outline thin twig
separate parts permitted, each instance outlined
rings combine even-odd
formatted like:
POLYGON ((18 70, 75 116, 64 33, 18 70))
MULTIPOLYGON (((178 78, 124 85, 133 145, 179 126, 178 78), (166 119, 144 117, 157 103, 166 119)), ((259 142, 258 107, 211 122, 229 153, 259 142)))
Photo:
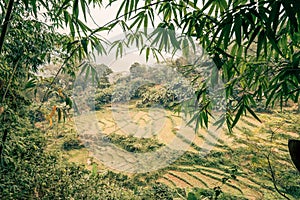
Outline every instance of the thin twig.
MULTIPOLYGON (((279 194, 283 197, 289 200, 291 199, 288 197, 278 189, 276 182, 275 173, 273 169, 270 161, 271 150, 270 148, 268 155, 265 155, 267 159, 268 163, 268 166, 270 170, 271 174, 272 181, 275 189, 278 193, 279 194)), ((270 131, 272 132, 271 138, 270 139, 272 144, 274 138, 275 132, 276 131, 273 131, 270 127, 270 131)), ((280 127, 276 128, 279 129, 279 128, 280 127)))
POLYGON ((273 184, 276 191, 283 197, 289 200, 291 199, 288 197, 278 189, 276 182, 275 174, 271 165, 270 158, 269 159, 270 155, 270 152, 268 156, 266 156, 267 158, 268 164, 271 174, 273 184))

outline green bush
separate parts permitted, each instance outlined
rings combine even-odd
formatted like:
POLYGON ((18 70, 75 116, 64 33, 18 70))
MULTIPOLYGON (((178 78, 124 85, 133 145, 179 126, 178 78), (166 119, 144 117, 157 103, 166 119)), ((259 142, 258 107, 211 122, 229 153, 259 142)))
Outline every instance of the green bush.
POLYGON ((108 87, 103 89, 99 89, 96 91, 95 98, 95 110, 100 110, 103 105, 111 103, 113 90, 111 87, 108 87))
POLYGON ((80 141, 78 139, 74 138, 70 138, 65 141, 64 142, 62 146, 63 150, 70 151, 68 150, 76 149, 80 149, 84 147, 81 143, 80 145, 80 141))
POLYGON ((143 153, 157 150, 158 149, 163 146, 165 145, 161 143, 158 140, 150 138, 139 138, 132 136, 128 136, 115 134, 111 134, 107 136, 112 143, 130 152, 143 153))
POLYGON ((217 200, 215 199, 222 200, 246 200, 246 198, 239 196, 232 195, 227 193, 223 193, 220 187, 215 187, 219 189, 211 189, 193 188, 188 194, 187 200, 195 200, 204 199, 217 200))
POLYGON ((165 185, 161 183, 155 183, 157 184, 153 184, 149 190, 148 190, 143 194, 141 196, 143 200, 152 200, 156 199, 163 200, 171 200, 175 197, 176 193, 175 194, 175 189, 172 189, 165 185))
POLYGON ((132 95, 130 92, 130 88, 127 85, 123 84, 117 84, 114 88, 112 93, 112 97, 111 101, 114 102, 125 102, 129 101, 132 95))

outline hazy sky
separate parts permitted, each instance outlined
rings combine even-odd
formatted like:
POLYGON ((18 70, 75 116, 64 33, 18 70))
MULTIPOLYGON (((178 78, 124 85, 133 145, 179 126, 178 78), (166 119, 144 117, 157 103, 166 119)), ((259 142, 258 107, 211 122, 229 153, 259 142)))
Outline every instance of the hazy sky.
MULTIPOLYGON (((101 56, 97 57, 96 62, 98 64, 105 64, 112 68, 115 72, 122 71, 127 71, 134 62, 138 62, 142 64, 152 65, 152 64, 156 63, 156 59, 150 54, 148 62, 146 62, 146 58, 145 53, 139 54, 139 50, 133 46, 129 49, 125 50, 125 55, 116 59, 114 52, 107 56, 101 56)), ((112 4, 113 5, 108 7, 96 8, 90 7, 90 15, 87 15, 87 23, 89 27, 94 28, 105 25, 108 22, 114 19, 116 15, 120 5, 121 5, 122 1, 117 1, 112 4), (92 16, 92 20, 90 16, 92 16)), ((117 27, 107 35, 102 34, 103 37, 110 41, 113 41, 124 37, 124 33, 120 27, 117 27)), ((84 21, 83 15, 79 15, 80 19, 84 21)), ((61 30, 62 32, 66 32, 68 30, 61 30)))
MULTIPOLYGON (((140 55, 138 49, 133 46, 129 49, 125 50, 126 51, 125 55, 116 59, 115 54, 116 53, 112 53, 107 56, 101 56, 97 58, 96 62, 100 64, 103 63, 111 67, 113 71, 128 71, 130 67, 134 62, 138 62, 142 64, 146 64, 146 57, 144 53, 140 55)), ((104 7, 99 10, 98 8, 90 8, 91 14, 94 20, 90 18, 88 20, 88 25, 94 28, 105 25, 108 22, 114 19, 117 13, 119 7, 122 1, 116 1, 112 6, 105 8, 104 7)), ((113 41, 124 37, 124 33, 120 27, 117 27, 107 35, 102 35, 110 41, 113 41)), ((150 65, 156 62, 150 54, 147 64, 150 65)))
MULTIPOLYGON (((150 54, 148 62, 146 62, 146 58, 145 53, 139 54, 139 50, 133 46, 126 50, 125 51, 125 55, 116 59, 114 52, 109 55, 105 56, 100 56, 96 58, 96 64, 105 64, 111 68, 112 70, 117 72, 122 71, 127 71, 134 62, 138 62, 142 64, 152 65, 156 63, 156 58, 155 60, 150 52, 150 54)), ((89 27, 94 28, 105 25, 108 22, 114 19, 116 15, 120 5, 121 5, 122 1, 117 1, 112 4, 112 6, 99 8, 93 8, 91 5, 89 8, 91 14, 87 14, 87 23, 89 27)), ((115 27, 113 31, 111 31, 108 35, 100 34, 109 41, 113 41, 124 37, 124 33, 120 27, 115 27)), ((79 18, 84 21, 83 15, 80 12, 79 18)), ((68 29, 64 30, 60 30, 58 31, 67 33, 68 29)), ((165 58, 172 57, 169 55, 165 55, 164 54, 165 58)), ((107 3, 102 4, 105 6, 107 3)))

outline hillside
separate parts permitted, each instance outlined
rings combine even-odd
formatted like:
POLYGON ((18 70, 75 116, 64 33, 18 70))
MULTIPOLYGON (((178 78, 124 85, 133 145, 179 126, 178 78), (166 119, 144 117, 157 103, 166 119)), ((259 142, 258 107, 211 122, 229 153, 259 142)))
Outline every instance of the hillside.
MULTIPOLYGON (((176 157, 175 161, 169 165, 146 173, 133 173, 136 169, 136 160, 130 159, 131 153, 144 153, 156 151, 167 146, 173 148, 169 145, 172 139, 179 140, 178 144, 186 144, 186 138, 192 138, 187 135, 192 133, 188 130, 186 137, 183 132, 179 134, 178 129, 183 128, 180 117, 170 111, 158 110, 154 114, 145 109, 138 109, 133 107, 123 108, 118 110, 120 117, 125 109, 129 114, 130 120, 118 121, 115 110, 109 107, 96 112, 96 118, 84 118, 95 120, 98 128, 87 127, 90 136, 78 133, 73 121, 57 124, 49 133, 48 149, 56 151, 60 149, 68 160, 82 164, 91 170, 95 170, 99 173, 104 173, 111 170, 128 176, 133 180, 137 180, 146 185, 155 182, 163 183, 171 188, 176 188, 180 194, 191 192, 196 195, 211 195, 219 190, 230 196, 235 196, 239 199, 283 199, 274 188, 274 181, 281 192, 286 194, 291 198, 295 199, 300 198, 299 175, 291 162, 287 146, 287 142, 289 138, 299 139, 300 116, 290 111, 267 113, 260 113, 259 116, 263 123, 262 124, 250 117, 243 117, 231 134, 224 128, 217 138, 214 134, 201 130, 196 135, 190 142, 186 152, 178 151, 180 155, 176 157), (119 149, 124 149, 124 154, 110 150, 103 151, 103 146, 98 147, 95 138, 98 134, 92 131, 99 131, 113 144, 119 149), (109 166, 108 161, 124 164, 120 167, 115 165, 109 166), (201 155, 206 148, 211 149, 207 154, 201 155), (275 179, 272 179, 271 168, 275 179), (70 144, 69 148, 63 148, 70 144), (159 129, 155 130, 158 125, 159 129), (71 145, 72 141, 75 145, 71 145)), ((166 158, 175 155, 166 153, 166 158)), ((78 131, 78 118, 76 123, 78 131)), ((79 130, 85 129, 80 126, 79 130)), ((79 120, 80 124, 85 122, 79 120)))

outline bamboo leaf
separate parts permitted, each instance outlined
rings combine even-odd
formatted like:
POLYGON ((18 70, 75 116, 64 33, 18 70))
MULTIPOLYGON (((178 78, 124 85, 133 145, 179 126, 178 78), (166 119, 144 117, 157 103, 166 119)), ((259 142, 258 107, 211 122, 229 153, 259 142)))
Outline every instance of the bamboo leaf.
MULTIPOLYGON (((282 4, 284 8, 286 11, 285 13, 288 15, 290 22, 292 26, 291 25, 292 29, 291 27, 292 35, 294 32, 298 32, 298 21, 299 19, 297 21, 296 15, 295 8, 292 8, 291 5, 291 1, 282 1, 282 4)), ((299 18, 299 13, 298 12, 298 16, 299 18)))
POLYGON ((274 1, 272 4, 272 8, 270 12, 270 22, 274 23, 273 24, 272 29, 276 32, 278 25, 280 13, 280 9, 281 3, 278 1, 274 1))
POLYGON ((246 48, 247 51, 248 49, 256 37, 259 32, 261 28, 261 26, 257 26, 252 33, 250 39, 248 40, 248 44, 246 48))
POLYGON ((87 21, 86 14, 86 6, 85 8, 86 4, 86 1, 84 0, 80 0, 80 2, 82 10, 84 16, 84 20, 87 21))
POLYGON ((265 37, 265 32, 262 30, 259 35, 258 37, 257 46, 257 50, 256 54, 257 53, 256 57, 259 58, 260 56, 261 51, 262 47, 265 42, 266 38, 265 37))
POLYGON ((70 107, 71 109, 72 107, 72 99, 71 101, 70 97, 67 96, 65 100, 66 105, 70 107))
POLYGON ((89 64, 86 69, 85 77, 85 81, 87 81, 90 71, 91 66, 90 68, 89 64))
POLYGON ((242 39, 241 31, 242 25, 241 17, 239 16, 237 16, 235 20, 235 23, 233 28, 235 32, 236 40, 239 45, 241 45, 242 39))
POLYGON ((150 47, 147 47, 146 50, 146 61, 148 61, 150 52, 150 47))
POLYGON ((34 16, 37 17, 37 2, 34 0, 30 2, 32 3, 31 4, 34 16))
POLYGON ((241 103, 238 111, 235 116, 235 118, 231 125, 232 128, 236 125, 245 109, 243 102, 242 105, 241 103))
POLYGON ((87 56, 88 52, 88 42, 87 38, 83 38, 81 41, 81 44, 85 53, 86 53, 87 56))
POLYGON ((122 1, 122 2, 121 6, 120 6, 116 16, 117 19, 119 17, 122 10, 126 2, 127 1, 122 1))
POLYGON ((224 39, 223 43, 224 45, 224 49, 227 49, 230 39, 231 32, 232 22, 232 17, 230 14, 226 20, 226 24, 224 28, 224 39))
POLYGON ((78 18, 79 14, 79 4, 78 6, 79 2, 78 0, 74 0, 73 3, 73 16, 76 18, 78 18))
POLYGON ((63 119, 64 123, 66 120, 66 116, 68 116, 68 115, 65 109, 61 110, 63 111, 63 119))
POLYGON ((263 122, 259 119, 259 118, 255 113, 249 106, 245 105, 246 108, 249 113, 257 120, 261 123, 263 122))
POLYGON ((62 117, 62 113, 61 108, 57 108, 58 116, 58 122, 61 122, 62 117))

